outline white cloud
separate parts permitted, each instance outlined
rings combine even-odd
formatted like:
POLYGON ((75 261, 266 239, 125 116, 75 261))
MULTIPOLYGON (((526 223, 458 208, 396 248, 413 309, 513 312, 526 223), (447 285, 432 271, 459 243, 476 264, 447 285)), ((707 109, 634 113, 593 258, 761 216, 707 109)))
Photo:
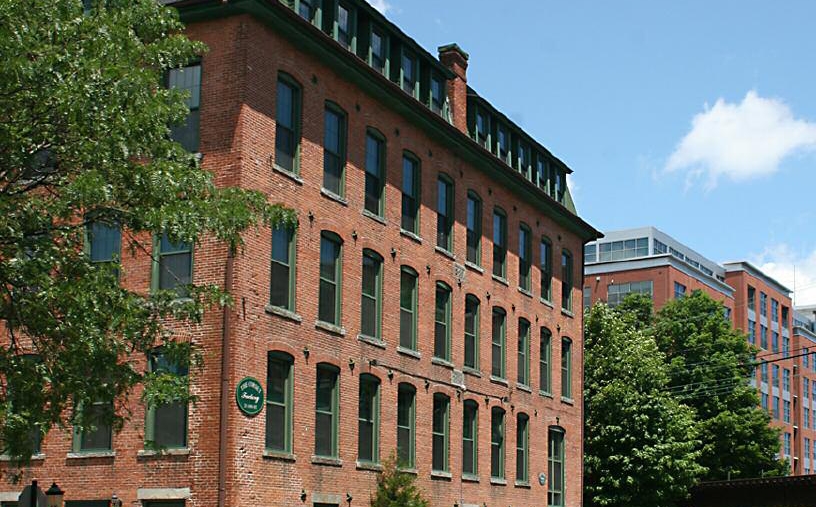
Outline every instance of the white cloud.
POLYGON ((808 252, 797 252, 785 243, 769 246, 759 255, 752 258, 751 262, 758 266, 762 271, 795 292, 794 297, 794 303, 798 306, 816 304, 816 250, 808 252))
POLYGON ((371 6, 382 14, 384 14, 393 7, 391 4, 385 0, 369 0, 371 6))
POLYGON ((710 189, 716 185, 719 178, 725 176, 734 181, 741 181, 775 173, 783 159, 800 151, 816 149, 816 123, 794 118, 792 111, 785 103, 778 99, 761 97, 754 91, 749 91, 740 104, 729 103, 721 98, 710 108, 706 103, 704 111, 693 118, 691 129, 680 142, 668 159, 664 170, 668 172, 686 171, 690 183, 707 173, 708 179, 706 186, 710 189))

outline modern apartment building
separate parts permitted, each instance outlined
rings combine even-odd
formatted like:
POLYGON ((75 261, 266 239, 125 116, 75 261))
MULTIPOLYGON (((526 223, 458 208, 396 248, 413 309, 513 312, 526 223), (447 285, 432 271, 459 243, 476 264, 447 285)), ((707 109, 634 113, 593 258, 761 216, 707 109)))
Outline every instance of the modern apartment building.
POLYGON ((813 435, 802 436, 806 414, 809 426, 814 427, 802 399, 807 388, 802 373, 806 355, 800 355, 809 332, 806 325, 792 332, 792 303, 789 289, 747 262, 715 263, 654 227, 606 232, 603 239, 588 243, 584 248, 585 280, 583 289, 585 307, 600 299, 615 306, 630 292, 650 294, 657 308, 694 290, 702 290, 723 304, 725 313, 732 321, 735 327, 748 335, 748 340, 759 349, 757 358, 760 363, 752 383, 758 388, 762 407, 771 415, 771 425, 781 428, 781 454, 790 461, 793 474, 810 473, 810 461, 803 461, 806 454, 812 453, 813 435))
MULTIPOLYGON (((298 211, 299 228, 247 232, 245 250, 233 257, 210 238, 195 245, 173 245, 158 233, 152 257, 138 253, 122 258, 122 283, 132 289, 169 288, 181 281, 225 284, 238 303, 231 309, 208 313, 200 327, 178 329, 204 351, 205 368, 192 379, 197 404, 143 407, 136 392, 130 399, 131 419, 120 433, 104 427, 84 434, 53 430, 23 478, 59 483, 72 507, 106 505, 114 492, 125 505, 160 507, 265 505, 338 507, 367 505, 383 462, 393 452, 435 506, 577 506, 582 504, 582 249, 601 234, 577 216, 565 181, 570 168, 467 85, 468 54, 453 44, 432 55, 362 0, 185 0, 174 3, 188 25, 187 34, 210 47, 200 61, 169 73, 168 83, 190 91, 188 121, 173 132, 215 174, 217 183, 255 189, 298 211)), ((115 242, 118 230, 95 232, 90 254, 115 242)), ((134 358, 149 367, 171 367, 158 359, 134 358)), ((15 500, 14 487, 6 485, 0 500, 15 500)))

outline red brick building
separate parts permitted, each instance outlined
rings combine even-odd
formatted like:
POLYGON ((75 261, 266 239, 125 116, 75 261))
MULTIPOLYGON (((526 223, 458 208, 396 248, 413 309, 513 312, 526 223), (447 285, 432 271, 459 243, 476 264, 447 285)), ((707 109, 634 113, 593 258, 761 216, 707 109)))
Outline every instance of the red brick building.
MULTIPOLYGON (((437 59, 363 1, 187 0, 176 3, 188 25, 188 35, 210 46, 200 63, 170 73, 169 85, 189 90, 191 115, 174 133, 216 175, 218 184, 257 189, 298 212, 299 229, 248 232, 244 251, 232 258, 223 247, 206 240, 192 248, 156 239, 153 267, 148 256, 123 256, 121 281, 136 290, 171 286, 179 279, 224 284, 236 298, 235 308, 208 314, 200 327, 178 330, 201 346, 207 366, 192 379, 198 402, 190 407, 144 407, 131 397, 132 418, 118 434, 104 428, 84 436, 52 430, 23 480, 58 481, 73 506, 106 505, 113 492, 130 506, 367 505, 383 460, 396 451, 404 468, 415 474, 431 505, 582 505, 582 251, 585 243, 601 235, 577 216, 565 181, 569 168, 467 85, 468 55, 455 45, 441 47, 437 59)), ((9 485, 0 500, 15 499, 9 485)))
POLYGON ((792 349, 794 353, 794 381, 797 392, 794 398, 794 417, 797 422, 794 432, 794 452, 797 459, 794 464, 796 474, 812 474, 816 473, 816 408, 816 315, 814 307, 797 308, 793 315, 793 340, 792 349))
POLYGON ((604 239, 586 244, 584 252, 585 270, 584 305, 600 300, 616 305, 630 292, 650 294, 657 309, 667 302, 695 290, 701 290, 722 303, 735 327, 748 335, 748 340, 759 349, 757 374, 751 383, 758 388, 761 404, 771 417, 771 424, 781 429, 780 454, 790 461, 792 473, 803 474, 813 470, 810 460, 805 461, 805 457, 812 457, 814 436, 799 429, 814 424, 810 415, 811 402, 805 405, 803 399, 810 385, 806 380, 804 361, 809 356, 802 354, 812 333, 804 322, 792 332, 791 291, 747 262, 714 263, 656 228, 646 227, 605 233, 604 239))

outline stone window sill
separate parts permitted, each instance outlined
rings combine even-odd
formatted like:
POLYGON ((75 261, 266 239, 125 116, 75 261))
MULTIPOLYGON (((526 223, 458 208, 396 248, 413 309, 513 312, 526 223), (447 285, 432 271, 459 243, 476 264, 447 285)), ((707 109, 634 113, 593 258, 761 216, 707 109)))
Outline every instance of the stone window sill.
POLYGON ((378 463, 372 462, 360 461, 356 461, 356 470, 363 470, 379 472, 383 469, 382 465, 378 463))
POLYGON ((408 356, 417 359, 421 359, 421 353, 418 351, 411 349, 405 348, 401 346, 398 346, 396 350, 400 354, 408 356))
POLYGON ((454 368, 455 365, 449 361, 441 358, 435 357, 431 358, 431 363, 440 366, 451 369, 454 368))
POLYGON ((344 206, 348 206, 348 201, 344 197, 333 192, 325 188, 321 188, 321 195, 340 204, 344 206))
POLYGON ((563 315, 569 318, 574 318, 574 316, 573 312, 567 309, 562 308, 561 311, 562 315, 563 315))
POLYGON ((549 392, 541 390, 539 390, 539 395, 544 397, 552 399, 553 398, 553 394, 549 392))
POLYGON ((470 375, 481 378, 482 376, 481 372, 479 370, 472 368, 468 367, 464 367, 463 370, 464 373, 470 375))
POLYGON ((476 475, 467 474, 463 474, 461 478, 463 482, 467 482, 478 483, 480 482, 480 478, 476 475))
POLYGON ((490 480, 490 484, 493 485, 498 485, 505 486, 507 485, 507 481, 503 478, 491 477, 490 480))
POLYGON ((494 274, 492 277, 493 280, 501 284, 509 287, 509 282, 506 278, 498 276, 494 274))
POLYGON ((360 341, 379 348, 384 349, 386 348, 386 344, 384 340, 374 337, 362 334, 358 334, 356 338, 360 341))
POLYGON ((452 478, 452 474, 449 472, 436 470, 432 470, 431 473, 431 478, 434 479, 445 480, 450 481, 452 478))
POLYGON ((265 307, 266 313, 284 318, 298 323, 302 322, 302 317, 298 314, 292 311, 285 308, 280 307, 269 304, 268 303, 265 307))
POLYGON ((465 261, 465 266, 471 270, 475 271, 481 274, 485 273, 484 272, 484 269, 478 265, 473 263, 469 261, 465 261))
MULTIPOLYGON (((36 453, 31 455, 29 459, 33 461, 41 461, 46 459, 46 453, 36 453)), ((15 460, 9 455, 4 454, 0 456, 0 462, 11 462, 15 460)))
POLYGON ((422 238, 418 235, 410 231, 401 228, 399 233, 403 236, 407 237, 407 238, 420 244, 423 242, 422 238))
POLYGON ((554 309, 554 307, 553 303, 549 300, 542 297, 539 299, 541 303, 548 307, 552 309, 554 309))
POLYGON ((299 185, 303 185, 303 179, 297 174, 276 164, 273 164, 273 170, 278 173, 281 174, 299 185))
POLYGON ((505 378, 497 377, 491 374, 490 378, 490 382, 508 387, 509 387, 509 383, 508 382, 505 378))
POLYGON ((519 390, 529 393, 532 393, 532 390, 530 386, 525 384, 516 384, 516 388, 519 390))
POLYGON ((442 247, 436 246, 435 247, 435 252, 436 252, 450 259, 455 261, 456 260, 456 256, 450 251, 442 247))
POLYGON ((561 402, 570 405, 574 405, 574 399, 562 396, 561 398, 561 402))
POLYGON ((527 481, 515 481, 514 486, 520 488, 530 489, 531 487, 530 483, 527 481))
POLYGON ((387 222, 384 217, 378 215, 366 209, 362 209, 362 215, 371 219, 383 225, 387 225, 387 222))
POLYGON ((346 332, 345 328, 336 325, 325 321, 317 320, 315 323, 315 327, 322 330, 338 336, 345 336, 346 332))
POLYGON ((137 457, 149 457, 172 456, 186 456, 190 455, 190 449, 185 447, 186 448, 178 448, 156 449, 142 449, 137 452, 137 457))
POLYGON ((296 457, 293 453, 268 449, 263 450, 263 458, 265 459, 292 462, 296 462, 296 457))
POLYGON ((321 456, 314 456, 314 454, 311 458, 311 462, 312 464, 329 466, 340 467, 342 466, 342 460, 338 458, 327 457, 321 456))
POLYGON ((418 472, 416 468, 398 468, 399 471, 403 473, 407 473, 413 475, 418 475, 418 472))
POLYGON ((110 450, 108 451, 98 451, 76 452, 71 452, 67 453, 66 458, 69 459, 82 459, 105 458, 115 458, 115 451, 110 450))

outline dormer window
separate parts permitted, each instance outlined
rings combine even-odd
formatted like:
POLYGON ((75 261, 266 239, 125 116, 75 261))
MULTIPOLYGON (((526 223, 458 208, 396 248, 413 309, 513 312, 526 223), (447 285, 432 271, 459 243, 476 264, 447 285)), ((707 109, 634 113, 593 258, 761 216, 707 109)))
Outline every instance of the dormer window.
POLYGON ((383 74, 387 73, 386 65, 387 61, 386 57, 387 51, 387 40, 384 34, 383 34, 376 29, 373 29, 371 33, 370 52, 370 65, 375 69, 383 74))
POLYGON ((401 86, 404 91, 412 96, 416 96, 418 67, 416 58, 409 51, 403 51, 401 65, 401 86))
POLYGON ((476 115, 476 139, 479 144, 489 150, 489 136, 490 124, 489 117, 484 111, 478 111, 476 115))
POLYGON ((350 51, 354 51, 355 41, 354 33, 355 19, 355 11, 349 6, 343 2, 338 2, 337 7, 335 26, 335 39, 343 46, 350 51))
POLYGON ((431 87, 430 108, 436 113, 441 115, 443 110, 445 98, 445 85, 443 80, 438 76, 435 75, 431 77, 431 87))
POLYGON ((509 159, 509 135, 505 127, 500 125, 497 130, 497 155, 500 159, 506 163, 508 163, 509 159))

